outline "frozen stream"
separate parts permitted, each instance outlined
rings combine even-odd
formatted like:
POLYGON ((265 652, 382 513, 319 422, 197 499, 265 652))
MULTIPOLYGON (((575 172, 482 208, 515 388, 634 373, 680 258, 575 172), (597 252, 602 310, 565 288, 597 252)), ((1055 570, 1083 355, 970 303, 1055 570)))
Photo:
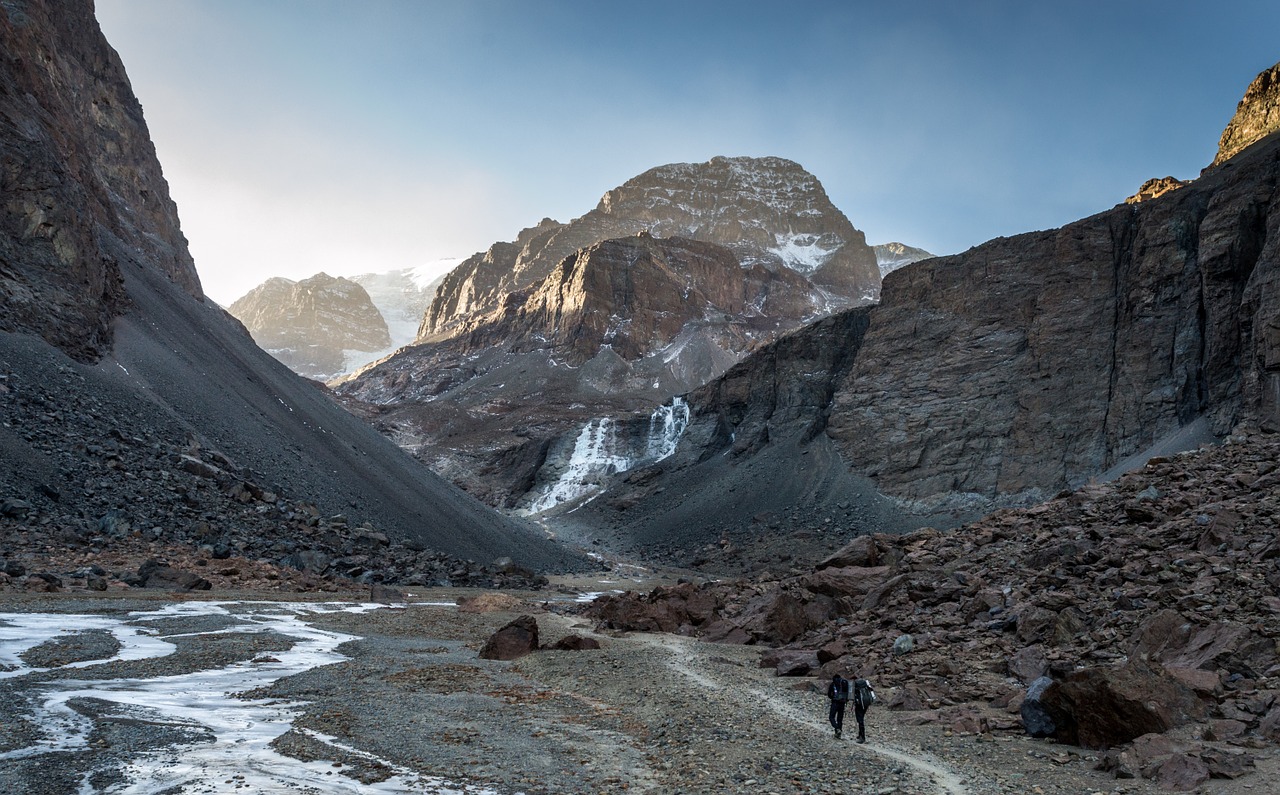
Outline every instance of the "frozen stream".
POLYGON ((114 616, 43 613, 0 613, 0 685, 21 686, 23 676, 34 680, 21 691, 27 700, 26 717, 41 735, 33 744, 0 752, 0 766, 42 762, 59 766, 73 765, 81 779, 75 795, 175 795, 181 793, 461 793, 481 795, 492 791, 420 775, 314 732, 302 732, 314 744, 335 749, 335 758, 355 755, 393 770, 393 777, 368 785, 347 777, 330 761, 305 762, 276 752, 270 743, 290 729, 301 704, 237 698, 235 694, 265 687, 282 678, 348 659, 335 650, 357 636, 318 629, 305 622, 306 615, 338 611, 365 612, 381 606, 372 604, 233 602, 191 602, 114 616), (174 639, 199 635, 250 635, 270 632, 281 639, 274 651, 205 670, 144 678, 102 678, 96 667, 119 661, 143 661, 175 654, 174 639), (98 644, 114 651, 108 656, 46 668, 31 666, 23 658, 43 645, 84 637, 84 633, 109 634, 117 641, 98 644), (94 718, 147 727, 167 738, 153 747, 103 749, 104 736, 94 718), (196 619, 208 624, 212 616, 219 629, 162 635, 155 622, 196 619), (76 678, 38 679, 50 672, 76 671, 76 678))

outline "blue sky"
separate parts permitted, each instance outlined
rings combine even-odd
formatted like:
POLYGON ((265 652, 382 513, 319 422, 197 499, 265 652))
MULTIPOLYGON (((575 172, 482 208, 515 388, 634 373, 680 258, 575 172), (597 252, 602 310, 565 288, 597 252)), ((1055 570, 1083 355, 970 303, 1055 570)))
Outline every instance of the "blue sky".
POLYGON ((656 165, 730 155, 774 155, 794 159, 818 177, 833 200, 872 243, 899 241, 950 254, 997 236, 1054 227, 1113 206, 1152 176, 1194 177, 1213 157, 1219 135, 1253 76, 1280 60, 1280 5, 1273 2, 925 2, 492 0, 97 0, 97 14, 107 38, 119 52, 142 104, 206 291, 225 305, 268 277, 381 271, 470 255, 548 216, 565 222, 592 209, 605 191, 656 165))

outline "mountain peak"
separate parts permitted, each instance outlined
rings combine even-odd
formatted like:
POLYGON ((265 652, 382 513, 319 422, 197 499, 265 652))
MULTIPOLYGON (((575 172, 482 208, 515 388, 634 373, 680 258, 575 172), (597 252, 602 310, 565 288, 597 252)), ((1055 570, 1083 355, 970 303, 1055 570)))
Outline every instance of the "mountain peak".
POLYGON ((1280 129, 1280 62, 1259 74, 1251 83, 1239 103, 1235 114, 1222 134, 1217 155, 1210 167, 1219 165, 1252 144, 1280 129))

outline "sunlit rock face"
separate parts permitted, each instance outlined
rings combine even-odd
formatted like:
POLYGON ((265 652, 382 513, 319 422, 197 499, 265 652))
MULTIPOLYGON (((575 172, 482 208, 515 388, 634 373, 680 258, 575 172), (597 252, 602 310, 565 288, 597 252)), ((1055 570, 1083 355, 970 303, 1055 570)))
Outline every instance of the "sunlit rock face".
POLYGON ((1136 193, 1125 200, 1126 204, 1135 204, 1157 198, 1186 185, 1190 182, 1179 180, 1171 176, 1160 178, 1153 178, 1145 181, 1136 193))
POLYGON ((717 157, 706 163, 665 165, 651 170, 606 193, 594 210, 565 225, 545 218, 538 226, 522 231, 514 243, 501 243, 463 262, 445 280, 422 325, 423 340, 446 336, 471 313, 491 311, 512 291, 524 289, 548 276, 567 256, 603 241, 647 232, 656 237, 681 237, 718 244, 731 250, 744 266, 759 265, 774 271, 786 269, 802 274, 814 285, 830 293, 832 310, 872 300, 878 294, 879 276, 875 256, 864 237, 830 201, 818 180, 794 162, 779 158, 717 157))
POLYGON ((879 271, 882 278, 891 272, 904 266, 935 256, 926 250, 897 242, 875 245, 874 250, 879 271))
POLYGON ((349 279, 322 274, 297 282, 282 278, 270 279, 232 304, 228 311, 244 324, 260 347, 300 375, 325 380, 348 370, 347 362, 351 355, 389 349, 391 341, 386 323, 363 287, 349 279))
POLYGON ((1280 129, 1280 63, 1258 74, 1239 103, 1235 114, 1221 136, 1218 153, 1210 167, 1217 166, 1257 141, 1280 129))
POLYGON ((97 28, 91 0, 33 1, 0 4, 0 33, 4 63, 0 71, 0 183, 4 204, 0 219, 0 330, 35 333, 79 360, 94 361, 111 346, 110 322, 127 307, 119 264, 134 261, 160 272, 191 295, 201 296, 200 284, 143 117, 119 59, 97 28))

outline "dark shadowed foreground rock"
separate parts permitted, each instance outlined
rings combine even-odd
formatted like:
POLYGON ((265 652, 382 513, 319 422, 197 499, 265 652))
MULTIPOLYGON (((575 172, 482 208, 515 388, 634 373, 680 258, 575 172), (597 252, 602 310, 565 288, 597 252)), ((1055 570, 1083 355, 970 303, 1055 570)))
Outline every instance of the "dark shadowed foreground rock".
POLYGON ((597 650, 602 647, 598 640, 574 634, 570 634, 558 640, 555 643, 542 647, 548 650, 570 651, 597 650))
POLYGON ((478 656, 483 659, 506 660, 513 660, 537 650, 539 646, 538 624, 533 616, 525 615, 514 620, 497 631, 488 639, 478 656))
POLYGON ((1192 721, 1205 719, 1209 709, 1192 691, 1158 666, 1136 659, 1121 668, 1093 668, 1075 672, 1046 688, 1040 700, 1056 726, 1052 735, 1060 741, 1089 748, 1107 748, 1129 742, 1144 734, 1164 732, 1192 721))
POLYGON ((145 562, 138 570, 138 577, 143 587, 148 588, 178 591, 211 590, 211 583, 198 575, 177 569, 155 559, 151 559, 145 562))

